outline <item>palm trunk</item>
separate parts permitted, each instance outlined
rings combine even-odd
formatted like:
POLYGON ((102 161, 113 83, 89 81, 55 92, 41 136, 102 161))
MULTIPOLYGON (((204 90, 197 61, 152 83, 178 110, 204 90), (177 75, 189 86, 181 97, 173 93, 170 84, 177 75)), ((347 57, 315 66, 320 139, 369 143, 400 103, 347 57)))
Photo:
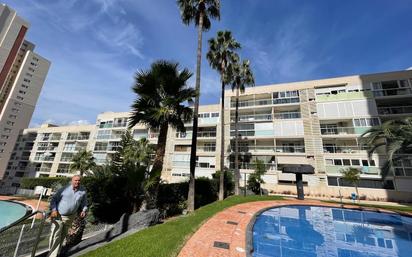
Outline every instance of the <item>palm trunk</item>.
POLYGON ((221 127, 221 133, 220 137, 221 141, 220 158, 220 169, 219 190, 219 200, 223 200, 224 198, 224 181, 225 169, 224 165, 225 151, 225 143, 224 122, 225 122, 224 115, 225 92, 225 85, 223 81, 223 76, 222 78, 221 99, 222 103, 221 104, 221 115, 220 119, 221 127))
POLYGON ((235 193, 236 195, 240 195, 239 184, 240 177, 239 166, 239 146, 238 127, 238 118, 239 98, 239 89, 237 86, 236 91, 236 100, 235 119, 235 193))
POLYGON ((195 177, 196 159, 197 141, 198 119, 198 115, 200 92, 200 76, 201 72, 202 42, 202 38, 203 22, 204 14, 205 13, 201 12, 199 17, 198 34, 197 62, 196 67, 196 80, 195 89, 197 93, 195 98, 193 118, 193 126, 192 141, 190 160, 190 175, 188 195, 188 199, 187 203, 189 212, 194 211, 195 205, 194 199, 195 197, 195 177))
POLYGON ((166 144, 168 128, 168 123, 162 124, 160 128, 157 146, 155 157, 152 168, 149 175, 149 179, 154 182, 145 192, 145 194, 140 210, 152 209, 156 208, 157 202, 157 198, 160 181, 161 174, 163 167, 163 162, 166 148, 166 144))

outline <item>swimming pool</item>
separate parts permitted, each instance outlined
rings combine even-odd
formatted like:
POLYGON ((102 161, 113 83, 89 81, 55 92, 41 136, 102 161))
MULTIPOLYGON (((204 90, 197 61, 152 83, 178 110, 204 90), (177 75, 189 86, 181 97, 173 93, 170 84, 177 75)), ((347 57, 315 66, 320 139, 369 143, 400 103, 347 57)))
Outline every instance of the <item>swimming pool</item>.
POLYGON ((30 211, 26 206, 22 204, 9 201, 0 201, 0 229, 14 222, 23 217, 30 211))
POLYGON ((286 206, 267 210, 256 217, 252 232, 253 243, 249 247, 253 247, 252 257, 266 257, 283 256, 292 257, 296 256, 303 257, 309 256, 359 257, 367 257, 412 256, 412 218, 394 214, 363 211, 335 208, 311 206, 286 206))

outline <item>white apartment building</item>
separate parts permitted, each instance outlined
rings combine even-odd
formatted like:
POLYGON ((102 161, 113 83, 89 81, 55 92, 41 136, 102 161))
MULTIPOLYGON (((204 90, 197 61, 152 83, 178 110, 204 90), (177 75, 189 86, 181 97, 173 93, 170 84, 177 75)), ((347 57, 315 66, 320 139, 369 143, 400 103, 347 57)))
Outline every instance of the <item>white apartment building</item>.
POLYGON ((39 55, 33 52, 35 45, 29 42, 24 39, 29 26, 27 22, 17 15, 15 11, 2 3, 0 6, 0 107, 0 180, 2 179, 6 169, 17 138, 22 129, 27 128, 31 119, 34 109, 49 68, 50 62, 39 55))
MULTIPOLYGON (((341 172, 348 167, 355 167, 361 170, 360 194, 370 199, 383 199, 412 201, 412 157, 398 163, 395 174, 390 174, 386 182, 382 184, 380 172, 386 157, 382 152, 373 154, 370 158, 360 143, 360 135, 374 125, 378 125, 386 120, 412 116, 412 70, 351 76, 272 85, 249 88, 240 96, 239 109, 240 157, 241 186, 244 178, 254 171, 254 160, 263 160, 267 168, 264 187, 274 193, 296 192, 295 175, 282 173, 282 168, 289 164, 307 164, 314 167, 315 175, 303 175, 306 194, 321 196, 338 196, 338 179, 340 182, 342 194, 348 197, 355 189, 340 179, 341 172)), ((34 173, 23 173, 32 176, 53 176, 68 175, 67 170, 70 154, 82 147, 92 150, 97 162, 102 165, 114 154, 123 134, 127 128, 128 112, 118 113, 109 112, 98 115, 96 125, 86 126, 89 130, 75 126, 59 127, 48 127, 24 130, 22 138, 36 131, 37 135, 30 153, 17 153, 13 156, 18 159, 20 155, 28 156, 30 165, 35 167, 34 173), (67 145, 67 138, 63 134, 75 129, 78 133, 90 131, 89 139, 82 142, 78 140, 72 149, 67 145), (57 148, 59 151, 44 150, 45 147, 57 148), (57 133, 58 141, 49 140, 57 133), (73 150, 68 152, 66 146, 73 150)), ((220 153, 220 104, 200 106, 199 117, 197 161, 196 175, 210 177, 218 168, 220 153)), ((162 179, 170 183, 188 179, 192 129, 191 124, 187 124, 187 130, 183 133, 170 128, 168 134, 162 179)), ((225 165, 233 169, 233 153, 235 93, 227 89, 225 103, 225 165)), ((134 139, 146 137, 155 145, 157 141, 157 132, 140 125, 133 128, 134 139)), ((30 144, 20 142, 15 151, 31 148, 30 144)), ((12 169, 8 172, 9 180, 18 185, 12 169)), ((23 167, 15 160, 10 160, 9 166, 23 167)))

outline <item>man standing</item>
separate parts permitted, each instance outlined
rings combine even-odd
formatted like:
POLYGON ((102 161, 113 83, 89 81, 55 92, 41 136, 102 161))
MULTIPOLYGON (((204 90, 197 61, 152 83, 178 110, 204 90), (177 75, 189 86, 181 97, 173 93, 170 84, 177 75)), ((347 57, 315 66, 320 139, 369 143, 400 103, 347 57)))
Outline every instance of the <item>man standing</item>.
POLYGON ((72 223, 76 215, 80 212, 80 217, 83 218, 87 215, 87 201, 86 192, 84 188, 80 186, 81 177, 78 175, 72 176, 71 184, 58 190, 52 197, 50 206, 51 208, 51 218, 52 224, 49 245, 50 250, 48 256, 53 257, 58 256, 65 238, 68 230, 72 223))

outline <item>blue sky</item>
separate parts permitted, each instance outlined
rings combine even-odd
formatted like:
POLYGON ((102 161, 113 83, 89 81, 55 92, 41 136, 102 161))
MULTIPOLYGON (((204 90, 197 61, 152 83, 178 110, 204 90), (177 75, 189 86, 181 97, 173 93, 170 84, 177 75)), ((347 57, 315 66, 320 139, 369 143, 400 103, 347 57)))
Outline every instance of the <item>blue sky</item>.
MULTIPOLYGON (((185 26, 181 22, 175 0, 6 0, 4 2, 12 7, 31 24, 27 39, 35 43, 37 52, 51 61, 52 65, 32 119, 31 126, 37 126, 45 121, 60 124, 94 123, 98 113, 106 111, 128 111, 134 97, 131 87, 135 70, 148 68, 154 60, 165 59, 177 61, 194 72, 197 35, 194 26, 185 26)), ((207 48, 207 40, 215 35, 217 30, 229 29, 242 45, 241 57, 250 59, 255 76, 256 84, 260 85, 332 77, 355 74, 362 74, 405 69, 412 66, 412 30, 411 21, 412 5, 410 0, 348 0, 344 1, 322 0, 223 0, 221 6, 221 20, 212 22, 212 29, 204 33, 203 58, 207 48)), ((218 103, 220 91, 219 75, 210 68, 205 58, 202 59, 201 104, 218 103)), ((194 77, 189 84, 194 85, 194 77)))

